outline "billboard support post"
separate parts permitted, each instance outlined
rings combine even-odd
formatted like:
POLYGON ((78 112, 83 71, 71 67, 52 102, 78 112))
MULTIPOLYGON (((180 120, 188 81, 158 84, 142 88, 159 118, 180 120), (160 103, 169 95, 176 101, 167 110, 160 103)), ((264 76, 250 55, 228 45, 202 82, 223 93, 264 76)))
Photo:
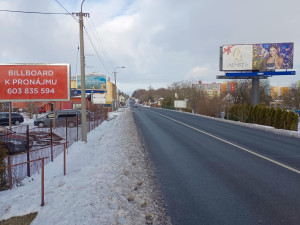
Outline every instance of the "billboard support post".
POLYGON ((259 104, 260 100, 259 89, 259 77, 253 77, 252 80, 252 105, 254 106, 258 104, 259 104))

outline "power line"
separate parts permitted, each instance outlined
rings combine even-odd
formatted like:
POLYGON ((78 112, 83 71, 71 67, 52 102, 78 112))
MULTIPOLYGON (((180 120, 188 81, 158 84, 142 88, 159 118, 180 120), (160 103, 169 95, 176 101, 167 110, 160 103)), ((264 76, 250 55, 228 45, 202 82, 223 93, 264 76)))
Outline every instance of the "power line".
MULTIPOLYGON (((105 49, 104 45, 99 35, 98 34, 96 27, 93 22, 92 18, 90 18, 92 24, 92 28, 91 29, 99 45, 100 46, 102 51, 104 55, 105 57, 106 55, 106 59, 112 70, 115 66, 114 67, 112 61, 109 56, 109 55, 105 49), (94 29, 95 31, 94 33, 93 31, 94 29)), ((88 22, 90 26, 91 26, 89 22, 89 19, 88 22)))
POLYGON ((69 15, 66 13, 58 13, 46 12, 30 11, 13 10, 0 10, 0 12, 8 12, 17 13, 32 14, 53 15, 69 15))
POLYGON ((90 42, 98 57, 105 70, 108 72, 109 75, 111 71, 108 70, 100 56, 96 48, 95 47, 95 46, 92 41, 90 36, 87 31, 85 27, 84 28, 85 32, 90 42))
POLYGON ((68 13, 66 14, 71 15, 78 23, 78 19, 77 21, 76 17, 74 17, 74 15, 67 10, 60 2, 57 1, 59 0, 54 0, 68 13))

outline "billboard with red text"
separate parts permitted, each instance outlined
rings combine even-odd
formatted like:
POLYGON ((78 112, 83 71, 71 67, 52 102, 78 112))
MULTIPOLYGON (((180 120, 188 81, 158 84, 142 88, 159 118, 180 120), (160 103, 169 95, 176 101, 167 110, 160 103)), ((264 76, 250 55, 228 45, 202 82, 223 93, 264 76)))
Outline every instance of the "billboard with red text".
POLYGON ((4 102, 17 101, 66 101, 70 100, 70 65, 68 64, 0 64, 0 101, 4 102))

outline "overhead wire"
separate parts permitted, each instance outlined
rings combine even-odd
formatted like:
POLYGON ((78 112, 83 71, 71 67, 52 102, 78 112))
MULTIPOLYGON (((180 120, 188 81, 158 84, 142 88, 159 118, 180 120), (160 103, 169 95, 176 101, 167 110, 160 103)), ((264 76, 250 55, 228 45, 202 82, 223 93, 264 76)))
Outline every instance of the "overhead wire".
MULTIPOLYGON (((91 19, 92 27, 90 24, 88 19, 88 23, 95 38, 99 45, 104 57, 102 58, 100 55, 98 50, 93 42, 91 37, 88 32, 85 26, 84 27, 85 32, 87 37, 93 48, 98 58, 106 71, 110 74, 114 67, 112 61, 104 47, 103 43, 97 32, 96 28, 92 20, 91 19), (93 27, 96 31, 95 33, 93 29, 93 27)), ((79 20, 71 13, 57 0, 54 1, 61 6, 66 12, 66 13, 47 12, 33 11, 14 10, 10 10, 0 9, 0 12, 21 13, 28 14, 53 15, 70 15, 78 22, 79 20)), ((79 49, 79 45, 78 48, 76 59, 76 67, 75 76, 77 72, 78 57, 79 49)))
MULTIPOLYGON (((104 68, 108 73, 109 75, 112 70, 111 68, 111 70, 107 69, 107 67, 104 62, 100 56, 100 55, 90 36, 85 26, 83 26, 86 34, 92 46, 100 61, 104 68)), ((71 14, 58 0, 54 0, 69 14, 72 15, 73 19, 74 18, 73 14, 71 14)), ((93 31, 93 29, 91 29, 93 33, 95 37, 95 35, 93 31)), ((102 44, 102 45, 104 49, 103 42, 102 44)), ((77 71, 77 67, 76 65, 76 69, 77 71)), ((78 21, 76 18, 75 19, 78 21)), ((97 41, 97 38, 96 39, 97 41)))
POLYGON ((106 66, 99 54, 89 34, 87 31, 85 26, 84 25, 84 30, 94 50, 98 57, 98 58, 106 71, 107 71, 108 74, 112 73, 111 72, 106 66))
MULTIPOLYGON (((78 18, 77 20, 76 18, 73 14, 68 11, 58 0, 55 0, 55 2, 61 6, 67 13, 65 14, 70 15, 74 18, 75 21, 79 22, 78 18)), ((79 47, 79 39, 78 41, 78 45, 77 49, 76 62, 75 72, 75 76, 77 76, 77 71, 78 67, 77 69, 78 65, 79 53, 80 48, 79 47)))
POLYGON ((100 48, 103 53, 103 55, 110 67, 113 72, 114 67, 111 59, 109 56, 109 55, 106 50, 102 41, 97 31, 96 27, 93 22, 92 18, 90 16, 89 20, 87 20, 93 34, 100 47, 100 48), (90 19, 91 23, 89 21, 90 19))
POLYGON ((0 12, 6 12, 19 13, 30 14, 34 14, 49 15, 69 15, 66 13, 62 13, 46 12, 30 11, 14 10, 0 10, 0 12))
POLYGON ((76 17, 65 8, 58 0, 55 0, 55 2, 57 2, 67 13, 68 14, 72 16, 77 22, 80 20, 76 19, 76 17))

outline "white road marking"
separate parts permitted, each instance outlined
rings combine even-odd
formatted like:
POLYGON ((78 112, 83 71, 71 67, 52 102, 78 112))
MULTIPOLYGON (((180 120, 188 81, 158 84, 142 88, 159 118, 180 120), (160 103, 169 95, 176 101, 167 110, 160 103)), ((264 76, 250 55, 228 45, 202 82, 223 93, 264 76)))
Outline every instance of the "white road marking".
POLYGON ((300 174, 300 170, 298 170, 294 168, 277 161, 260 154, 252 151, 250 150, 233 143, 230 142, 226 140, 213 135, 202 130, 196 128, 184 123, 167 116, 157 112, 153 111, 150 111, 162 116, 171 120, 178 123, 195 130, 209 136, 221 141, 228 144, 240 149, 256 156, 266 160, 280 166, 296 173, 300 174))

